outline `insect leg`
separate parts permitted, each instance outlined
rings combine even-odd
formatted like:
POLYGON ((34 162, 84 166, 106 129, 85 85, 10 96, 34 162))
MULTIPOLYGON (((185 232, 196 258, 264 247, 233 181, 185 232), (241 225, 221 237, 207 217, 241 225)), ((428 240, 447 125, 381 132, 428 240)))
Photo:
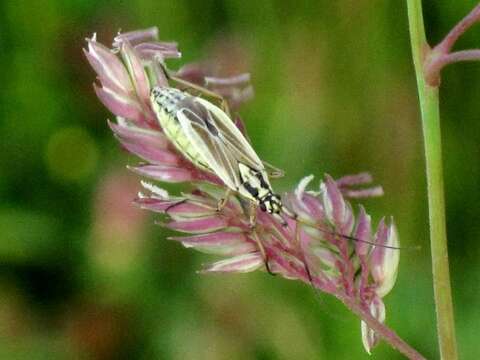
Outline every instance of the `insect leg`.
POLYGON ((187 199, 182 199, 177 202, 170 205, 166 208, 165 207, 164 213, 168 215, 168 212, 172 209, 179 205, 183 204, 183 203, 187 202, 187 199))
POLYGON ((300 253, 301 261, 303 262, 308 279, 312 286, 312 287, 316 288, 315 287, 309 266, 308 265, 306 257, 302 247, 301 242, 300 236, 301 236, 300 232, 301 228, 297 222, 295 225, 295 240, 297 244, 296 244, 300 253))
POLYGON ((232 191, 231 189, 227 189, 227 190, 222 198, 218 201, 217 208, 217 212, 221 212, 228 202, 229 199, 232 193, 232 191))
POLYGON ((251 201, 250 206, 250 212, 249 216, 250 224, 250 232, 255 241, 256 242, 261 254, 264 261, 267 272, 272 275, 275 275, 271 270, 269 265, 268 258, 265 248, 258 235, 256 231, 256 221, 257 205, 251 201))
POLYGON ((249 204, 250 205, 249 214, 249 221, 250 227, 251 229, 255 229, 256 225, 257 209, 257 204, 251 201, 249 204))
POLYGON ((159 66, 166 78, 186 87, 197 91, 202 94, 209 97, 219 100, 221 104, 222 110, 224 110, 231 119, 231 115, 228 104, 224 97, 217 93, 208 89, 205 87, 188 81, 175 76, 171 74, 162 61, 154 62, 159 66))
POLYGON ((218 100, 221 104, 222 110, 231 118, 230 110, 227 102, 224 97, 213 91, 201 86, 182 79, 174 76, 167 73, 167 77, 171 80, 179 84, 191 89, 195 90, 204 95, 218 100))
POLYGON ((269 170, 268 175, 271 178, 280 178, 284 176, 285 174, 285 172, 281 169, 280 169, 265 161, 262 161, 262 162, 265 167, 265 168, 269 170))

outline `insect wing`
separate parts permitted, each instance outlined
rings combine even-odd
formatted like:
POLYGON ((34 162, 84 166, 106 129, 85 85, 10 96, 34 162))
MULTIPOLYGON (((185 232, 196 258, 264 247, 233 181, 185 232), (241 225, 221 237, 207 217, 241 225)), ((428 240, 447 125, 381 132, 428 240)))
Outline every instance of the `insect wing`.
POLYGON ((243 135, 226 114, 220 109, 206 100, 196 97, 187 97, 179 106, 177 117, 184 133, 202 155, 209 166, 222 180, 231 189, 238 190, 241 183, 239 168, 239 163, 242 163, 256 170, 264 170, 264 166, 258 156, 247 141, 243 135))

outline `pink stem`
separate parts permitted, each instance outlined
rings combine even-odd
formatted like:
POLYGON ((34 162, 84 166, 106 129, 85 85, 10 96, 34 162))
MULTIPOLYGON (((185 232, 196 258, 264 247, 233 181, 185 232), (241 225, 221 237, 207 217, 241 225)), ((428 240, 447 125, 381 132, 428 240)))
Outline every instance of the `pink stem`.
POLYGON ((410 346, 391 329, 373 317, 370 312, 364 309, 353 299, 345 294, 337 294, 334 295, 341 301, 354 313, 358 316, 380 337, 394 348, 411 360, 425 360, 426 358, 410 346))
POLYGON ((470 50, 466 50, 458 51, 451 53, 448 54, 443 57, 443 65, 447 65, 455 62, 464 61, 480 61, 480 49, 474 49, 470 50))
POLYGON ((436 47, 440 51, 445 54, 451 50, 455 43, 462 34, 478 21, 480 20, 480 3, 475 8, 456 25, 436 47))
POLYGON ((439 86, 440 82, 440 72, 444 66, 455 62, 466 61, 480 60, 480 50, 467 50, 450 53, 451 50, 460 36, 468 30, 473 25, 480 20, 480 2, 476 7, 455 26, 452 29, 439 44, 429 51, 428 55, 424 63, 424 70, 426 82, 432 86, 439 86))
POLYGON ((474 49, 470 50, 466 50, 458 51, 452 53, 440 54, 433 55, 425 64, 425 77, 428 84, 435 86, 439 85, 440 77, 440 71, 447 65, 458 62, 465 61, 480 61, 480 49, 474 49))

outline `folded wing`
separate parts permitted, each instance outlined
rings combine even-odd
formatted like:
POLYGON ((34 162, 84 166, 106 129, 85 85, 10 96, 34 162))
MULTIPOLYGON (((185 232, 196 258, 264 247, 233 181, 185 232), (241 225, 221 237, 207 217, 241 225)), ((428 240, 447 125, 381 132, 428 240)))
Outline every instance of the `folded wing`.
POLYGON ((181 101, 178 105, 177 117, 180 123, 181 128, 192 144, 202 155, 204 160, 215 174, 217 174, 227 186, 234 190, 238 190, 242 183, 242 181, 239 170, 239 162, 255 170, 260 171, 264 171, 264 165, 249 143, 227 115, 220 108, 201 98, 189 96, 181 101))

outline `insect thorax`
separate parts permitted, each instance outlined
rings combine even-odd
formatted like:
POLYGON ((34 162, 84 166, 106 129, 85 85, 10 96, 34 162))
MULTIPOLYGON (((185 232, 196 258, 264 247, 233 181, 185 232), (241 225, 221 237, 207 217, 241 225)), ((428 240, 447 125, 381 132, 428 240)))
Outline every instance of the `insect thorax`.
POLYGON ((242 181, 242 185, 239 190, 242 195, 255 201, 260 206, 261 210, 271 213, 279 213, 283 208, 280 197, 274 193, 270 184, 265 170, 259 170, 253 169, 246 165, 239 163, 239 170, 242 181))

